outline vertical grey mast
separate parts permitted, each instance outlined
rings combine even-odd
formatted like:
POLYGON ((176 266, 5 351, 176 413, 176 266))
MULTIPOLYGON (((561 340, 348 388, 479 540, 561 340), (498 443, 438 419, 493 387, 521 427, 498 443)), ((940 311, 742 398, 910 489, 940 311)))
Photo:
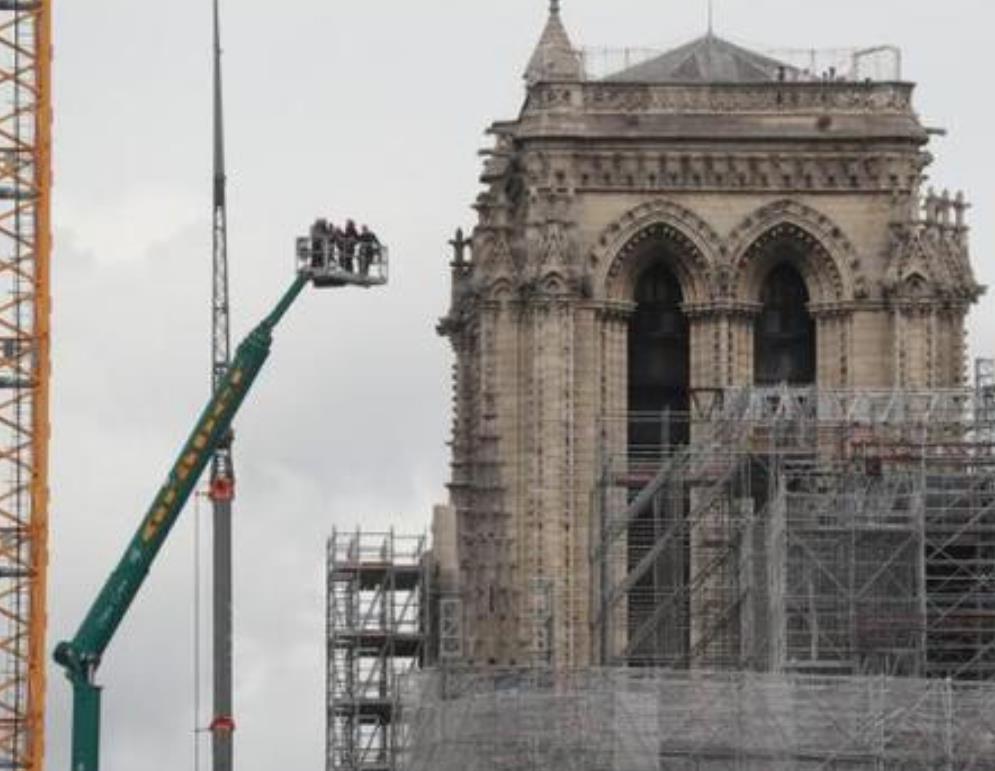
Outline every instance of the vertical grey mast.
MULTIPOLYGON (((210 490, 213 512, 213 667, 213 717, 210 727, 212 742, 212 771, 231 771, 233 764, 233 733, 234 729, 232 685, 232 502, 234 495, 234 477, 231 435, 214 453, 211 465, 210 490)), ((212 388, 216 390, 230 365, 229 298, 227 252, 226 184, 224 138, 219 0, 213 0, 214 69, 213 74, 213 124, 214 128, 212 314, 212 388)))
POLYGON ((219 1, 214 0, 214 95, 213 112, 214 134, 213 221, 213 370, 212 385, 216 387, 227 371, 230 361, 226 208, 226 182, 223 114, 219 1))

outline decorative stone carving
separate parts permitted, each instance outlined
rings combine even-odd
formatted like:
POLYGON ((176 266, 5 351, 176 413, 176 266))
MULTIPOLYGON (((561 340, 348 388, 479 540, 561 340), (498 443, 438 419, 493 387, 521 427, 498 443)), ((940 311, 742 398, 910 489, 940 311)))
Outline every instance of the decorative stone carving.
POLYGON ((586 152, 552 155, 534 152, 524 156, 521 162, 526 183, 534 189, 568 188, 574 191, 626 190, 631 191, 696 190, 761 190, 784 191, 812 190, 831 191, 854 189, 880 191, 913 191, 920 182, 923 160, 913 155, 867 155, 855 151, 770 153, 731 154, 727 152, 688 151, 630 154, 586 152))
POLYGON ((747 267, 771 238, 788 237, 804 242, 809 248, 806 264, 801 266, 808 275, 813 303, 840 302, 854 297, 854 283, 853 272, 859 268, 860 262, 856 249, 839 226, 828 217, 814 209, 797 201, 785 199, 765 206, 745 218, 728 236, 728 250, 739 273, 739 297, 744 301, 751 301, 757 298, 750 296, 751 277, 747 267))
MULTIPOLYGON (((598 278, 605 294, 619 300, 624 290, 619 284, 620 275, 640 243, 650 238, 664 239, 677 247, 676 257, 682 262, 679 268, 686 276, 685 301, 694 302, 704 299, 705 291, 702 283, 714 262, 722 252, 722 240, 712 227, 694 212, 672 201, 658 199, 633 208, 603 230, 596 240, 587 260, 598 278)), ((594 293, 598 292, 597 278, 594 293)))
MULTIPOLYGON (((781 114, 793 112, 814 112, 903 114, 911 111, 912 86, 905 84, 873 83, 792 83, 778 89, 769 85, 747 86, 739 84, 713 84, 707 89, 677 84, 648 84, 609 82, 595 82, 582 85, 581 97, 584 108, 591 112, 606 111, 614 112, 713 113, 764 112, 781 114)), ((537 109, 565 101, 564 86, 557 84, 549 84, 533 89, 530 107, 537 109)))
POLYGON ((735 274, 733 266, 726 262, 720 262, 713 267, 709 275, 708 285, 710 297, 713 303, 717 303, 733 301, 735 296, 735 274))
POLYGON ((921 290, 924 285, 932 286, 930 301, 936 304, 955 303, 965 305, 975 302, 985 290, 976 281, 970 263, 963 222, 963 198, 951 199, 949 195, 938 196, 931 192, 923 199, 924 220, 899 222, 892 225, 887 256, 887 269, 882 285, 883 295, 899 303, 914 301, 918 305, 928 300, 921 290))
POLYGON ((573 262, 573 251, 572 244, 567 234, 567 224, 557 221, 549 221, 543 228, 542 239, 538 254, 538 266, 541 272, 557 271, 566 272, 571 269, 573 262))

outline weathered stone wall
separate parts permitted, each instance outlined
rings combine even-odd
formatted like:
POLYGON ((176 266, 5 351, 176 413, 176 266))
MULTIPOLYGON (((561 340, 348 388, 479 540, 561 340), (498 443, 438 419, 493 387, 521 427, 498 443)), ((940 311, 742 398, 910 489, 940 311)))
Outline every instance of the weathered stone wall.
POLYGON ((763 280, 778 258, 767 245, 787 239, 799 246, 798 270, 807 287, 816 328, 817 385, 822 388, 955 387, 965 376, 964 317, 980 292, 970 271, 963 200, 923 194, 926 133, 911 108, 911 86, 890 84, 769 84, 749 88, 536 82, 518 121, 495 125, 496 144, 485 165, 471 258, 460 244, 453 265, 453 304, 441 327, 456 350, 452 501, 456 512, 468 658, 477 663, 520 664, 538 659, 579 666, 591 661, 592 600, 600 579, 588 566, 597 535, 594 498, 603 452, 624 450, 627 400, 627 331, 635 281, 650 264, 663 258, 680 281, 691 330, 691 389, 749 385, 754 379, 754 328, 763 280))

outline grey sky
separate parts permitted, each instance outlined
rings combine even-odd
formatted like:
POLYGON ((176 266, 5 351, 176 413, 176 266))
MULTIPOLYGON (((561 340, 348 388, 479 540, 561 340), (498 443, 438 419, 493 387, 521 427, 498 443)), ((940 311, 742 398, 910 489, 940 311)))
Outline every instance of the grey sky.
MULTIPOLYGON (((237 763, 241 771, 324 768, 323 540, 332 526, 387 525, 418 531, 427 527, 431 503, 444 499, 450 375, 448 352, 432 329, 447 303, 446 240, 457 225, 471 226, 483 130, 491 120, 515 116, 524 94, 521 74, 545 19, 546 0, 421 0, 294 0, 278 3, 224 2, 233 315, 236 340, 265 312, 292 276, 292 237, 318 214, 369 222, 392 247, 392 285, 382 292, 309 292, 279 330, 274 353, 238 423, 236 641, 237 763)), ((130 535, 206 395, 209 381, 210 141, 210 1, 138 3, 121 0, 56 1, 56 180, 51 645, 70 634, 130 535)), ((995 285, 993 207, 995 203, 988 89, 993 11, 983 0, 716 0, 717 31, 740 43, 768 48, 898 43, 905 51, 905 76, 920 83, 917 105, 927 123, 951 130, 934 144, 936 186, 965 189, 972 202, 973 248, 979 280, 995 285)), ((194 508, 192 504, 112 646, 99 676, 105 688, 105 771, 192 768, 191 612, 194 508)), ((576 44, 667 47, 704 31, 706 2, 563 0, 563 17, 576 44)), ((49 768, 68 767, 68 687, 55 669, 50 670, 49 768)), ((972 319, 974 350, 995 350, 994 301, 985 300, 972 319)))

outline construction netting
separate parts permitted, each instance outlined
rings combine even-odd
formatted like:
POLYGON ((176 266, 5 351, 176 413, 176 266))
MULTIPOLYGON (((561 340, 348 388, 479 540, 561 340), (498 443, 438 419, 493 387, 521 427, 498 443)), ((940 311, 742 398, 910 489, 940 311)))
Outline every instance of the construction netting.
POLYGON ((400 767, 406 771, 636 771, 737 769, 741 771, 841 769, 957 769, 995 769, 995 685, 960 683, 945 679, 794 676, 740 672, 681 671, 619 667, 567 672, 549 670, 425 671, 409 678, 402 701, 403 743, 400 767))

